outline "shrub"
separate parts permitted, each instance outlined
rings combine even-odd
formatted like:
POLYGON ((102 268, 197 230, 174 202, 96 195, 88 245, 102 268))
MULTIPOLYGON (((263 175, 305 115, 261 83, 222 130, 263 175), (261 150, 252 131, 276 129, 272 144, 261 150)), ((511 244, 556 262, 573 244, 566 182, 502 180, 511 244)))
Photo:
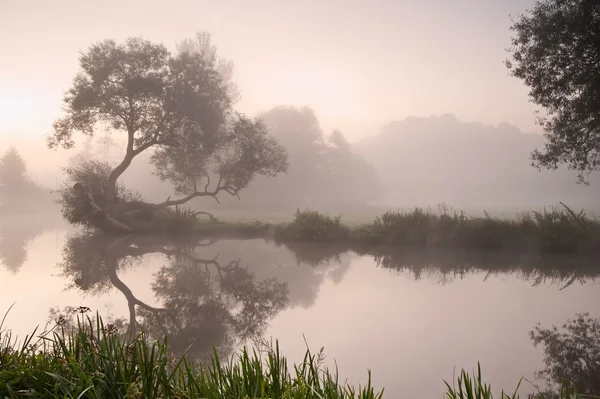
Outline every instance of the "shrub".
MULTIPOLYGON (((93 160, 83 160, 77 164, 69 166, 63 169, 68 178, 68 182, 62 184, 57 191, 59 196, 58 203, 62 206, 61 211, 64 218, 71 224, 89 227, 93 226, 89 218, 91 214, 90 206, 87 200, 83 198, 79 192, 73 189, 73 184, 79 182, 86 183, 90 189, 96 203, 102 208, 106 205, 105 200, 108 178, 112 170, 110 163, 93 160)), ((125 202, 141 200, 141 194, 127 188, 119 182, 116 187, 117 200, 125 202)))
POLYGON ((309 240, 330 241, 346 239, 350 236, 350 229, 341 223, 341 215, 334 217, 328 215, 317 211, 305 210, 303 211, 297 210, 294 216, 294 220, 289 224, 279 227, 276 231, 276 236, 280 238, 295 240, 309 240))

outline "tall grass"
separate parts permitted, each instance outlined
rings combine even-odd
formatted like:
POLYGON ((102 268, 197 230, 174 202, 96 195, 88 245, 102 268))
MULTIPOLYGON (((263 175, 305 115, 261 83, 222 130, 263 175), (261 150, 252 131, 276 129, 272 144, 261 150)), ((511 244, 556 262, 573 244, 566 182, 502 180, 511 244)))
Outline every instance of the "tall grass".
POLYGON ((238 398, 338 398, 375 399, 382 398, 383 391, 377 392, 372 385, 370 371, 366 385, 355 387, 338 381, 337 370, 333 373, 322 367, 319 354, 313 354, 307 349, 304 360, 289 371, 286 358, 282 355, 277 344, 264 356, 261 352, 244 348, 237 357, 223 363, 215 350, 210 365, 195 367, 183 356, 176 358, 169 352, 167 339, 160 341, 152 341, 142 334, 134 337, 120 335, 109 325, 105 325, 99 316, 93 319, 78 317, 76 329, 68 329, 60 322, 50 330, 36 336, 36 331, 27 337, 19 347, 7 331, 2 331, 0 339, 0 396, 11 398, 23 397, 36 398, 238 398))
POLYGON ((517 219, 501 219, 487 215, 483 217, 471 217, 442 206, 438 211, 416 208, 412 211, 389 211, 375 218, 373 222, 351 229, 343 225, 339 217, 333 218, 315 211, 297 212, 293 222, 280 229, 282 239, 308 241, 346 240, 355 247, 391 246, 400 247, 445 248, 475 250, 486 250, 533 251, 552 254, 587 253, 600 254, 600 221, 586 216, 583 212, 576 213, 562 203, 562 208, 555 208, 522 214, 517 219))
MULTIPOLYGON (((445 399, 491 399, 495 398, 502 399, 520 399, 521 397, 518 392, 521 386, 523 379, 518 383, 515 390, 508 393, 502 390, 498 396, 494 396, 491 385, 483 381, 480 364, 478 364, 477 372, 471 374, 463 369, 452 385, 444 381, 447 389, 443 397, 445 399)), ((567 381, 562 383, 557 392, 539 392, 527 395, 527 399, 600 399, 600 397, 578 393, 576 389, 572 389, 567 381)))
MULTIPOLYGON (((82 315, 90 309, 80 308, 81 313, 74 328, 60 320, 50 329, 36 335, 37 329, 18 345, 9 332, 3 329, 4 318, 0 323, 0 398, 198 398, 219 399, 223 398, 242 399, 250 398, 293 399, 382 399, 385 390, 375 390, 369 370, 366 384, 355 387, 338 379, 337 369, 333 372, 323 367, 323 350, 313 354, 308 348, 302 361, 289 369, 287 359, 282 355, 277 341, 265 351, 243 348, 237 356, 224 362, 214 350, 210 363, 196 367, 184 355, 176 357, 168 350, 168 339, 153 341, 143 334, 132 336, 120 333, 110 324, 105 325, 99 315, 92 319, 82 315)), ((491 386, 483 380, 480 366, 474 374, 462 370, 457 379, 450 384, 446 382, 445 399, 494 399, 491 386)), ((529 399, 570 399, 599 398, 576 393, 566 381, 556 392, 530 394, 529 399)), ((500 392, 499 399, 519 399, 520 381, 513 393, 500 392)))

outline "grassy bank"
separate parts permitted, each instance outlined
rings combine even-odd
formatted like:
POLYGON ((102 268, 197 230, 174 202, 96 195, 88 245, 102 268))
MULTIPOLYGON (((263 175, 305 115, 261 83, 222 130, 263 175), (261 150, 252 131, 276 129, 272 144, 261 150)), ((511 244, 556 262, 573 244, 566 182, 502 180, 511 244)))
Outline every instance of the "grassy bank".
POLYGON ((600 255, 600 220, 586 215, 583 211, 576 212, 563 205, 552 209, 524 213, 513 219, 484 216, 469 216, 462 212, 452 211, 443 207, 436 211, 417 208, 411 211, 388 211, 369 222, 346 224, 342 215, 333 216, 313 210, 296 211, 292 220, 275 224, 248 220, 243 221, 219 220, 205 213, 176 208, 161 220, 138 226, 135 230, 140 233, 189 234, 201 236, 236 238, 269 238, 281 243, 310 242, 332 244, 359 252, 385 247, 400 248, 452 249, 459 250, 533 252, 545 254, 577 254, 600 255))
POLYGON ((417 208, 412 211, 397 212, 389 211, 378 217, 369 223, 352 228, 344 224, 340 216, 334 217, 314 211, 298 211, 292 222, 278 226, 275 230, 275 238, 281 241, 311 241, 347 243, 350 248, 370 248, 386 246, 401 247, 434 248, 497 251, 527 251, 554 254, 573 254, 577 253, 600 254, 600 221, 589 217, 583 212, 577 213, 564 206, 544 211, 525 213, 514 219, 502 219, 489 216, 481 217, 471 217, 464 214, 443 209, 436 211, 417 208))
MULTIPOLYGON (((242 350, 236 358, 224 363, 215 352, 209 365, 195 367, 183 357, 178 358, 169 352, 167 340, 152 341, 143 335, 131 337, 119 334, 113 325, 104 325, 100 317, 93 319, 80 317, 74 329, 68 328, 59 322, 49 331, 28 336, 20 346, 12 339, 9 332, 0 331, 0 396, 10 398, 26 397, 31 398, 219 398, 304 398, 354 398, 367 399, 384 397, 384 390, 374 389, 369 371, 365 385, 356 387, 339 381, 337 375, 322 366, 322 352, 313 354, 308 349, 302 362, 289 368, 286 358, 282 355, 277 344, 264 352, 242 350)), ((474 377, 463 371, 455 382, 448 383, 444 398, 493 398, 491 388, 482 381, 480 369, 474 377)), ((559 397, 564 399, 581 397, 572 393, 565 384, 559 397)), ((501 393, 500 398, 520 398, 516 392, 511 396, 501 393)), ((544 399, 544 395, 540 393, 529 398, 544 399)))

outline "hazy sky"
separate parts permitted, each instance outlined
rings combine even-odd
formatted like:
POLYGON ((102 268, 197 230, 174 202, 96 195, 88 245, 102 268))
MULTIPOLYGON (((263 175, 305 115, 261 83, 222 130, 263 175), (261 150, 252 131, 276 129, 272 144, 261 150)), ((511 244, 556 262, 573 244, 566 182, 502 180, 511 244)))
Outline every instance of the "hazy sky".
POLYGON ((94 42, 108 38, 120 39, 140 35, 173 48, 176 42, 204 29, 210 30, 221 54, 236 63, 236 82, 244 93, 239 110, 252 114, 280 104, 313 105, 325 129, 341 128, 352 141, 374 133, 385 123, 410 116, 426 116, 453 113, 463 120, 495 124, 508 121, 526 131, 539 131, 534 122, 534 106, 528 102, 527 89, 517 80, 509 76, 503 62, 508 56, 505 50, 510 44, 509 15, 523 12, 533 4, 533 0, 360 0, 253 0, 175 0, 171 1, 143 0, 0 0, 0 134, 4 140, 25 135, 41 135, 49 132, 52 121, 60 114, 61 97, 77 70, 78 52, 94 42))

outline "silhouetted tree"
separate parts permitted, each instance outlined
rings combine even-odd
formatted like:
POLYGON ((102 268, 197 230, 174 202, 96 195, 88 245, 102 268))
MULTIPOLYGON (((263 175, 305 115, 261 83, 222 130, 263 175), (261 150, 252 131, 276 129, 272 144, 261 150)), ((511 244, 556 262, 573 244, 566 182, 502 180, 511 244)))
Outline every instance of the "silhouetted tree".
POLYGON ((17 199, 23 192, 28 183, 26 175, 26 163, 25 161, 18 152, 15 147, 10 147, 0 159, 0 205, 7 209, 13 207, 18 203, 17 199))
POLYGON ((545 108, 547 115, 539 120, 546 132, 546 145, 543 151, 536 150, 533 154, 533 163, 539 168, 556 169, 559 164, 566 163, 570 168, 579 172, 580 181, 585 181, 585 176, 600 167, 600 3, 596 0, 539 0, 526 15, 520 15, 510 28, 516 33, 512 40, 512 60, 506 63, 513 76, 522 80, 530 89, 529 94, 533 102, 545 108))
POLYGON ((50 203, 50 192, 35 184, 27 175, 27 166, 26 162, 15 147, 10 147, 0 159, 0 212, 34 212, 43 207, 45 208, 50 203))
POLYGON ((0 184, 2 187, 9 186, 16 186, 25 182, 27 178, 26 176, 27 168, 26 163, 15 147, 10 147, 0 159, 0 184))
POLYGON ((73 147, 73 134, 91 135, 100 123, 128 139, 124 159, 108 175, 103 208, 97 204, 84 181, 75 186, 91 205, 95 225, 105 231, 131 231, 132 227, 127 213, 142 209, 157 209, 184 203, 194 198, 208 196, 216 198, 223 191, 235 196, 258 175, 273 176, 286 171, 287 165, 285 150, 271 137, 262 122, 242 115, 233 110, 228 86, 218 70, 218 60, 192 48, 173 54, 163 46, 138 38, 130 38, 121 44, 108 40, 92 45, 80 58, 80 69, 64 99, 66 115, 56 121, 48 143, 51 148, 61 145, 66 148, 73 147), (117 181, 138 155, 152 148, 154 152, 152 160, 156 167, 158 176, 173 183, 183 198, 156 204, 119 202, 117 196, 117 181))

